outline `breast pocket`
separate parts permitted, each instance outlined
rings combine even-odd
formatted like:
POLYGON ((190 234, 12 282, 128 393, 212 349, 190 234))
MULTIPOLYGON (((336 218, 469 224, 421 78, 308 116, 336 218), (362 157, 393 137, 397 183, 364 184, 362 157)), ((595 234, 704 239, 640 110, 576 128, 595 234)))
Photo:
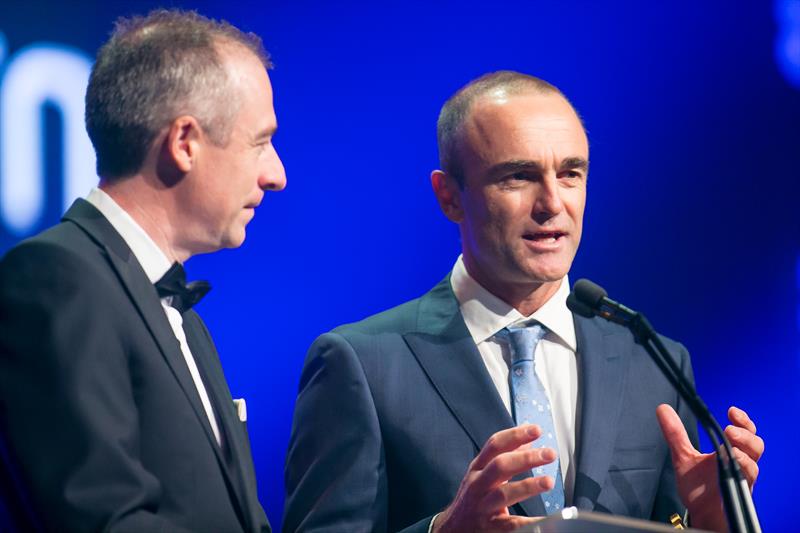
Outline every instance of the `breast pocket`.
POLYGON ((643 447, 625 448, 615 448, 612 456, 612 460, 609 468, 609 472, 620 472, 632 470, 657 470, 661 464, 662 460, 659 456, 655 446, 641 446, 643 447))
POLYGON ((605 484, 597 503, 600 508, 616 514, 622 514, 634 517, 649 518, 658 482, 660 471, 660 466, 663 461, 655 445, 629 448, 615 448, 605 484))

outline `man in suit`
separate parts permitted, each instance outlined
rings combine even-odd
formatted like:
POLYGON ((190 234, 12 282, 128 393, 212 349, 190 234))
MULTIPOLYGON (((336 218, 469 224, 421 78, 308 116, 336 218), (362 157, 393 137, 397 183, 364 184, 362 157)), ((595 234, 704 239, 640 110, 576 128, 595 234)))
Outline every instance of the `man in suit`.
MULTIPOLYGON (((509 531, 568 506, 663 521, 688 507, 694 526, 719 530, 726 528, 716 484, 714 455, 697 453, 695 420, 677 394, 625 328, 596 319, 574 318, 565 305, 569 287, 567 275, 580 241, 589 161, 587 139, 579 117, 564 96, 548 82, 514 72, 498 72, 475 80, 456 93, 443 107, 437 128, 442 169, 432 172, 432 187, 444 214, 459 227, 463 251, 449 276, 421 298, 319 337, 311 347, 302 374, 286 468, 285 531, 509 531)), ((731 408, 728 434, 751 484, 764 446, 745 412, 731 408)), ((685 376, 692 378, 689 356, 682 346, 665 340, 685 376)))
POLYGON ((87 90, 86 126, 96 152, 100 185, 84 199, 76 201, 59 224, 11 249, 0 265, 0 424, 6 470, 28 512, 17 527, 61 531, 270 531, 269 524, 257 497, 255 477, 242 404, 234 405, 211 336, 192 306, 210 289, 204 282, 186 283, 181 265, 193 255, 242 245, 246 226, 266 191, 285 187, 285 173, 271 141, 277 126, 268 69, 271 65, 258 37, 190 12, 162 11, 118 22, 111 39, 100 49, 87 90))

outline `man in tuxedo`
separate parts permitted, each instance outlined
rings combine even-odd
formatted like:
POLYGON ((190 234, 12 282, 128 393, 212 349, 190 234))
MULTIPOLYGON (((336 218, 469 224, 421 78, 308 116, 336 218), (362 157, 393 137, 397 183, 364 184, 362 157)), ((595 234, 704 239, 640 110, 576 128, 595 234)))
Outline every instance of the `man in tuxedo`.
POLYGON ((190 12, 156 10, 145 17, 121 19, 109 41, 100 50, 87 88, 86 126, 96 152, 100 185, 70 207, 59 224, 11 249, 0 264, 0 425, 5 472, 26 512, 19 512, 17 527, 58 531, 270 531, 270 526, 258 499, 243 402, 234 404, 209 333, 192 306, 210 289, 205 282, 186 283, 182 264, 193 255, 242 245, 246 227, 267 190, 281 190, 285 185, 284 169, 271 141, 277 127, 269 76, 270 63, 258 37, 190 12))
MULTIPOLYGON (((463 249, 450 275, 424 296, 355 324, 343 326, 318 338, 310 349, 302 374, 286 468, 285 531, 509 531, 569 506, 662 521, 688 507, 693 525, 723 531, 725 522, 716 485, 714 456, 695 451, 696 421, 664 377, 625 328, 600 320, 573 316, 567 308, 568 272, 580 241, 589 161, 587 137, 579 117, 560 91, 543 80, 513 72, 497 72, 469 83, 445 103, 437 125, 441 168, 431 174, 432 187, 445 216, 458 225, 463 249)), ((752 485, 763 443, 745 412, 731 407, 728 435, 752 485)), ((693 379, 688 354, 680 344, 664 340, 686 377, 693 379)))

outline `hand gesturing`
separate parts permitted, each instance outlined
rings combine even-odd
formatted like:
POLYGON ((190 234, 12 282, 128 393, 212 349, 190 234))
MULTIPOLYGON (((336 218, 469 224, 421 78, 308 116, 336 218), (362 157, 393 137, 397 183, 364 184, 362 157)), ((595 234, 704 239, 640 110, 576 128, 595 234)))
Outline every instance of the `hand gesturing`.
MULTIPOLYGON (((720 496, 715 453, 703 454, 696 450, 691 443, 681 420, 672 407, 663 403, 657 409, 657 418, 671 452, 680 498, 689 511, 691 526, 716 531, 727 531, 727 524, 720 496)), ((758 475, 759 469, 757 463, 764 451, 764 440, 756 434, 756 427, 745 411, 732 406, 727 413, 731 423, 725 429, 725 433, 732 445, 735 458, 739 463, 751 489, 758 475)))

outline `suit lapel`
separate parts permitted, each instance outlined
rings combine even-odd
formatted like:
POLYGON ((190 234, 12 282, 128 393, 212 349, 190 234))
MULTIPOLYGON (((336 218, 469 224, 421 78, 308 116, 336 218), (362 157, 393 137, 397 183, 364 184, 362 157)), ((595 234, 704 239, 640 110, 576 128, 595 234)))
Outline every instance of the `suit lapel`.
MULTIPOLYGON (((436 389, 477 449, 481 449, 492 433, 515 426, 511 416, 499 396, 476 346, 464 322, 448 276, 420 300, 417 331, 404 334, 405 341, 436 389)), ((545 515, 541 498, 535 497, 519 503, 525 514, 530 516, 545 515)), ((531 475, 527 473, 513 478, 517 480, 531 475)))
POLYGON ((155 289, 137 260, 125 242, 102 214, 88 202, 78 199, 70 208, 62 219, 74 223, 84 231, 105 251, 111 265, 147 327, 198 418, 228 482, 233 484, 221 450, 216 440, 180 347, 166 317, 155 289))
POLYGON ((246 468, 245 459, 249 453, 244 448, 243 432, 221 367, 218 363, 218 356, 212 341, 199 316, 193 310, 184 314, 184 323, 190 348, 198 366, 216 415, 217 421, 224 436, 226 449, 223 453, 230 455, 222 464, 228 475, 232 492, 236 495, 237 510, 240 514, 240 518, 248 531, 253 529, 254 517, 251 513, 256 496, 249 492, 243 476, 246 468))
POLYGON ((594 508, 605 481, 615 445, 630 354, 630 340, 621 333, 612 330, 598 319, 575 318, 579 367, 579 435, 576 452, 577 466, 573 502, 576 507, 587 509, 594 508))

